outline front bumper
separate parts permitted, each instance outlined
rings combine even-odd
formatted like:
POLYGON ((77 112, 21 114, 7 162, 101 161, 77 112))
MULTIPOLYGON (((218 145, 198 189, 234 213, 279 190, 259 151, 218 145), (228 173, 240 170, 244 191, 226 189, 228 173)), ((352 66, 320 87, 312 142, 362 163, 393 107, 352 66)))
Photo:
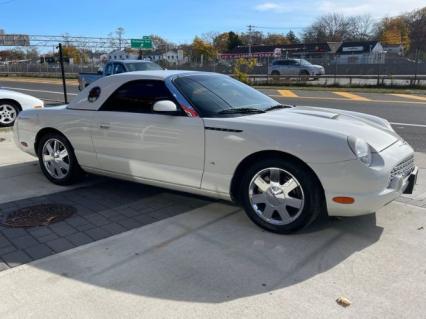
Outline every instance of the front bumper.
POLYGON ((406 143, 399 141, 381 152, 373 154, 373 164, 369 168, 356 159, 343 162, 328 164, 311 164, 311 166, 317 174, 323 186, 326 199, 328 214, 331 216, 356 216, 371 213, 376 211, 397 198, 404 193, 412 193, 417 177, 417 168, 413 165, 404 176, 394 175, 395 168, 400 166, 404 162, 411 158, 414 154, 413 149, 406 143), (350 204, 342 204, 332 201, 334 197, 351 197, 355 199, 354 203, 350 204))

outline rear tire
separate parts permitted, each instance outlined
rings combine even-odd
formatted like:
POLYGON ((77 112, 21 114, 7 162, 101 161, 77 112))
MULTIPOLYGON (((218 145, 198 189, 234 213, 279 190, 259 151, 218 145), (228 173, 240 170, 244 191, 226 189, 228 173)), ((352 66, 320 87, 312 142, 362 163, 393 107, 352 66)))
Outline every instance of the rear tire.
POLYGON ((279 158, 272 158, 259 161, 253 164, 246 172, 242 179, 240 191, 240 197, 244 208, 248 216, 254 223, 263 228, 274 233, 285 234, 294 232, 310 224, 323 211, 324 205, 322 192, 322 188, 315 175, 303 165, 296 161, 279 158))
POLYGON ((275 70, 271 72, 271 77, 272 75, 273 80, 278 81, 280 78, 280 72, 276 70, 275 70))
POLYGON ((38 148, 37 152, 39 160, 40 167, 44 175, 53 183, 60 185, 68 185, 72 184, 81 178, 83 174, 83 172, 75 156, 74 151, 70 143, 63 135, 56 133, 48 133, 42 136, 38 144, 38 148))
POLYGON ((301 70, 299 74, 300 75, 302 80, 308 81, 309 79, 309 75, 310 75, 308 71, 306 70, 301 70))
POLYGON ((11 101, 7 100, 9 101, 0 101, 0 127, 8 127, 13 126, 15 122, 17 117, 21 110, 20 106, 17 102, 11 101))

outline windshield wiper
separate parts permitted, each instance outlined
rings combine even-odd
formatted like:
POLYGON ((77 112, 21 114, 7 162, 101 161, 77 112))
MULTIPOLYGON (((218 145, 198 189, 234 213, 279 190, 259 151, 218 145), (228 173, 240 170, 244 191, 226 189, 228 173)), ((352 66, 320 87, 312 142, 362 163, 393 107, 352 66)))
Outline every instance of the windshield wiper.
POLYGON ((217 114, 235 114, 242 113, 240 114, 258 113, 265 113, 265 111, 260 109, 252 108, 229 108, 231 109, 226 109, 218 112, 217 114))
POLYGON ((288 105, 284 105, 278 104, 279 105, 275 105, 270 107, 266 109, 265 108, 265 112, 269 112, 268 111, 279 109, 290 108, 292 107, 288 105))

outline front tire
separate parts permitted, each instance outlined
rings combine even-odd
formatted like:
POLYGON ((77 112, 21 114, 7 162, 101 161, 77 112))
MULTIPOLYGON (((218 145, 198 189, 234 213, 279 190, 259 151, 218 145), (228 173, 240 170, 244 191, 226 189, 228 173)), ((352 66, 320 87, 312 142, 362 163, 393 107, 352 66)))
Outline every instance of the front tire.
POLYGON ((0 101, 0 127, 8 127, 13 126, 20 111, 20 108, 18 103, 11 101, 0 101))
POLYGON ((296 161, 277 158, 262 160, 252 165, 246 172, 242 180, 240 197, 245 210, 250 219, 259 226, 269 231, 282 234, 290 233, 298 230, 310 224, 319 214, 323 209, 322 189, 315 175, 304 166, 296 161))
POLYGON ((43 173, 50 181, 58 185, 70 185, 82 177, 82 170, 79 165, 75 156, 74 151, 70 143, 63 135, 56 133, 49 133, 42 136, 38 144, 38 150, 37 150, 40 166, 43 173))

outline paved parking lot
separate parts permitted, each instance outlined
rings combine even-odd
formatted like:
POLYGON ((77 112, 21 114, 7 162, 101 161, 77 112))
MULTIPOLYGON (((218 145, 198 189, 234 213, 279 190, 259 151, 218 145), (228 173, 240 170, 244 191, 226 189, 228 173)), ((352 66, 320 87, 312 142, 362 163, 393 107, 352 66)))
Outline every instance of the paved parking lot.
POLYGON ((280 236, 266 232, 253 225, 239 208, 230 204, 138 184, 91 176, 77 186, 64 188, 51 184, 42 176, 34 159, 18 151, 12 142, 10 132, 0 131, 0 189, 0 213, 38 203, 62 203, 77 207, 77 213, 67 220, 48 226, 25 229, 0 228, 0 270, 1 318, 19 318, 31 316, 47 318, 69 317, 94 318, 176 317, 181 318, 226 318, 240 316, 247 318, 307 318, 422 318, 426 312, 424 301, 426 290, 426 154, 416 153, 417 163, 421 168, 416 193, 403 197, 374 214, 353 218, 321 220, 302 232, 291 236, 280 236), (334 299, 343 296, 353 303, 348 309, 337 305, 334 299))

